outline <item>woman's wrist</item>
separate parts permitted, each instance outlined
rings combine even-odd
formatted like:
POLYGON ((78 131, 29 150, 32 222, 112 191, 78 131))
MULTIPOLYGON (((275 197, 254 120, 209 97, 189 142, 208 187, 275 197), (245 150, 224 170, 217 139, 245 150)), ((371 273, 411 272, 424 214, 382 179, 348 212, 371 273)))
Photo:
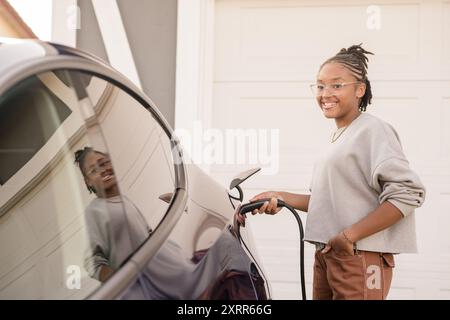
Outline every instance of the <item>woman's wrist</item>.
POLYGON ((341 232, 343 236, 350 244, 351 242, 352 246, 356 241, 356 240, 353 235, 353 234, 350 229, 345 229, 341 232))

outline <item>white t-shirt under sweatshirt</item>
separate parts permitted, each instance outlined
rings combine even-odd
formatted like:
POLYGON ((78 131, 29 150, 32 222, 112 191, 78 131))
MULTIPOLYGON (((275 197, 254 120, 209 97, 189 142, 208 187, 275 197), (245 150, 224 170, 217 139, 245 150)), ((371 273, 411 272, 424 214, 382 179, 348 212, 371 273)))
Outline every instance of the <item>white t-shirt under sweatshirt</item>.
POLYGON ((410 253, 417 252, 414 209, 423 203, 425 195, 425 189, 418 176, 409 168, 409 164, 403 152, 399 138, 392 126, 372 115, 364 113, 355 119, 329 147, 327 151, 315 164, 311 186, 311 195, 308 211, 305 236, 305 241, 326 243, 341 231, 362 219, 378 207, 382 202, 389 201, 401 211, 403 218, 392 226, 357 242, 356 247, 361 250, 390 253, 410 253))

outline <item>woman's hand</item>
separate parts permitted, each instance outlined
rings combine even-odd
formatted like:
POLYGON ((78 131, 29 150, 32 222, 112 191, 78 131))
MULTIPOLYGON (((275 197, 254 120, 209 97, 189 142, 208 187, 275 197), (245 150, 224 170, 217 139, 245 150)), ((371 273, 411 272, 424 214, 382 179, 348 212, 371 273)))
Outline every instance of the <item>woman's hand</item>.
POLYGON ((114 270, 110 267, 107 265, 101 265, 100 268, 99 279, 101 282, 105 282, 114 272, 114 270))
MULTIPOLYGON (((257 195, 253 197, 250 201, 251 202, 266 198, 270 198, 271 200, 264 203, 259 209, 255 209, 252 213, 254 215, 259 212, 260 213, 275 214, 279 212, 282 208, 278 208, 277 205, 278 199, 284 200, 278 192, 268 191, 269 192, 264 192, 257 195)), ((245 222, 246 216, 239 213, 241 206, 242 205, 238 205, 235 211, 233 218, 233 232, 237 235, 238 230, 239 226, 245 227, 245 222)))
POLYGON ((242 227, 245 227, 245 219, 246 219, 245 215, 241 215, 239 212, 241 207, 241 205, 238 205, 236 208, 233 218, 233 232, 236 237, 237 237, 239 228, 242 224, 242 227))
POLYGON ((354 244, 348 239, 344 233, 344 230, 337 235, 332 238, 331 238, 326 246, 322 251, 322 253, 326 253, 333 249, 337 254, 342 255, 347 255, 351 256, 354 255, 354 244))
POLYGON ((282 208, 278 207, 278 199, 279 199, 284 201, 283 197, 278 192, 274 191, 269 191, 258 194, 251 199, 250 198, 250 203, 261 199, 270 198, 270 201, 266 201, 259 209, 255 209, 252 213, 254 215, 258 213, 263 214, 261 213, 271 214, 275 214, 279 212, 282 208))

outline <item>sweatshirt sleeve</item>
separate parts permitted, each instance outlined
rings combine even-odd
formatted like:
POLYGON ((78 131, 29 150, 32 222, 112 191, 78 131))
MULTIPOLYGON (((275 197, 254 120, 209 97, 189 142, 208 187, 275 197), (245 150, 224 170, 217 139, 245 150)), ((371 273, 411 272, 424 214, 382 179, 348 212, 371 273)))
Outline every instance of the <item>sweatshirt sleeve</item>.
POLYGON ((88 208, 85 215, 86 221, 86 228, 88 239, 89 245, 85 252, 84 259, 84 265, 89 275, 93 278, 99 280, 100 268, 103 265, 109 265, 108 254, 109 250, 107 244, 107 242, 102 231, 102 227, 96 216, 96 212, 92 208, 88 208))
POLYGON ((412 213, 414 209, 421 206, 425 198, 425 188, 416 173, 409 168, 409 164, 407 160, 402 158, 392 157, 380 163, 375 169, 372 175, 372 186, 379 194, 379 204, 388 201, 398 208, 405 217, 412 213))

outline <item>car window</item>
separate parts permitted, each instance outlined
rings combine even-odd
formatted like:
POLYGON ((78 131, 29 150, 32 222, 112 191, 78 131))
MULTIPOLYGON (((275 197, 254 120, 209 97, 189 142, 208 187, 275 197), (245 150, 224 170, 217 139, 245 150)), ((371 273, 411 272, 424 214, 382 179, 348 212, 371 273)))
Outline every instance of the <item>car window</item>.
POLYGON ((100 124, 91 105, 76 86, 72 86, 72 74, 61 69, 58 73, 47 72, 32 76, 17 83, 0 97, 1 126, 0 159, 2 170, 3 183, 0 187, 0 299, 79 299, 87 297, 109 279, 138 247, 140 242, 150 234, 143 218, 137 226, 128 226, 127 203, 119 190, 114 175, 114 160, 105 140, 100 124))
MULTIPOLYGON (((117 239, 112 242, 117 246, 118 253, 131 255, 158 227, 162 222, 166 214, 175 191, 175 173, 171 142, 163 127, 146 107, 123 89, 114 83, 85 72, 70 71, 72 86, 88 98, 93 114, 89 116, 98 122, 98 130, 97 135, 102 136, 108 148, 111 161, 114 165, 114 180, 120 192, 125 214, 125 221, 116 221, 118 229, 121 226, 129 230, 130 242, 133 248, 131 252, 129 247, 122 247, 121 243, 126 239, 117 239)), ((138 299, 171 298, 168 296, 159 294, 148 288, 148 274, 139 274, 120 297, 124 299, 138 299)), ((169 251, 167 260, 153 269, 152 281, 160 282, 160 275, 164 274, 164 280, 171 277, 170 283, 177 281, 177 277, 172 277, 170 269, 184 262, 179 251, 169 251)), ((166 245, 158 250, 167 253, 166 245)), ((164 286, 169 285, 165 281, 164 286)))

